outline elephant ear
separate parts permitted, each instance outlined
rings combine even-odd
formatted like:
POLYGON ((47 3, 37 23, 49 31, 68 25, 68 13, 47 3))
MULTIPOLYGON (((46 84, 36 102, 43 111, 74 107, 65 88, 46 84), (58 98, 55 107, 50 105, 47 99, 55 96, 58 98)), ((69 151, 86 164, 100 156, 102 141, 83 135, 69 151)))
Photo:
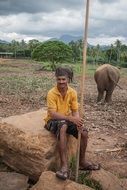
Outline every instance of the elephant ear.
POLYGON ((115 82, 113 83, 117 85, 117 83, 119 79, 119 75, 118 72, 114 69, 116 68, 111 67, 109 68, 108 69, 108 75, 111 81, 113 82, 115 82))

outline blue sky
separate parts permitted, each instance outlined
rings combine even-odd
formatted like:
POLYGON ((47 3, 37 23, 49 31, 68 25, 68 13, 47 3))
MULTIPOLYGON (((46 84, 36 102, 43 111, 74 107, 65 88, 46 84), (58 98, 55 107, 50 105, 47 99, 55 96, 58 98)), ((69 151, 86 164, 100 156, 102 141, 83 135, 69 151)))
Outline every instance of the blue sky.
MULTIPOLYGON (((14 39, 16 40, 20 40, 24 39, 26 41, 33 39, 37 39, 41 41, 46 40, 53 37, 59 37, 64 34, 68 34, 78 36, 83 36, 85 13, 85 4, 86 0, 24 0, 0 0, 0 39, 10 41, 14 39)), ((111 44, 117 39, 121 40, 123 43, 127 44, 127 0, 90 0, 89 30, 88 33, 88 42, 95 45, 99 43, 100 44, 111 44)))

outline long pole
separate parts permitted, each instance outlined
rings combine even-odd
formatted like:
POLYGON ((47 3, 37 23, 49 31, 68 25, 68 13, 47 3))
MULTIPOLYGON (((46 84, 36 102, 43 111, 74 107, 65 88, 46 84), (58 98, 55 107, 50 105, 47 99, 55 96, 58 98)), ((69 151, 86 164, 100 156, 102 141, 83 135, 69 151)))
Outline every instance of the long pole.
MULTIPOLYGON (((87 45, 87 39, 88 29, 88 25, 89 9, 89 1, 91 0, 87 0, 86 5, 86 10, 85 25, 84 33, 83 48, 83 59, 82 68, 81 83, 81 93, 80 108, 80 117, 84 118, 83 117, 83 107, 84 93, 85 79, 85 75, 86 61, 87 45)), ((75 181, 77 182, 78 180, 78 176, 79 164, 80 148, 81 134, 79 131, 78 136, 77 151, 76 167, 76 176, 75 181)))

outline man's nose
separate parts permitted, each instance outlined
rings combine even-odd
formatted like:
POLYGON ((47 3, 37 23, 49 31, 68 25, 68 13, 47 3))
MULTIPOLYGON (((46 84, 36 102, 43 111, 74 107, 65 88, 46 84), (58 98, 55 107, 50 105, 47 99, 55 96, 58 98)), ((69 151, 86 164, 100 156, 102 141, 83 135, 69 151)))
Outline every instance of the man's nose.
POLYGON ((64 81, 62 80, 60 80, 59 83, 64 83, 64 81))

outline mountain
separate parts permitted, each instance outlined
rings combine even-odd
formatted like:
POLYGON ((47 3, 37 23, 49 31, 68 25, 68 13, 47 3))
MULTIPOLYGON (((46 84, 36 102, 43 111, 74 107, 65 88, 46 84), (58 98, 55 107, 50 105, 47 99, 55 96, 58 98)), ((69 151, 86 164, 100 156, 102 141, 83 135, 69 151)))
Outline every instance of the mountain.
POLYGON ((82 36, 74 36, 66 34, 64 35, 63 35, 59 38, 53 38, 49 39, 50 41, 57 40, 61 41, 65 43, 70 43, 68 42, 74 41, 74 42, 78 40, 82 39, 82 36))
MULTIPOLYGON (((82 36, 74 36, 66 34, 64 35, 63 35, 59 38, 51 38, 47 41, 52 41, 56 40, 61 41, 67 44, 72 41, 76 42, 77 41, 83 38, 82 36)), ((88 43, 88 47, 94 47, 94 46, 88 43)))
POLYGON ((75 36, 69 35, 65 34, 67 35, 62 35, 59 39, 59 40, 65 42, 63 43, 68 43, 72 41, 74 41, 74 42, 79 40, 82 39, 82 36, 75 36))
POLYGON ((0 44, 8 44, 10 43, 4 40, 0 40, 0 44))
MULTIPOLYGON (((61 41, 67 44, 72 41, 76 42, 77 41, 84 38, 82 37, 84 36, 75 36, 67 34, 62 35, 60 38, 51 38, 47 41, 52 41, 57 40, 61 41)), ((100 45, 100 49, 103 50, 111 49, 110 48, 110 46, 108 45, 100 45)), ((88 47, 93 48, 91 47, 95 47, 96 46, 88 43, 88 47)))
POLYGON ((109 45, 100 45, 101 50, 107 50, 111 48, 111 46, 109 45))

